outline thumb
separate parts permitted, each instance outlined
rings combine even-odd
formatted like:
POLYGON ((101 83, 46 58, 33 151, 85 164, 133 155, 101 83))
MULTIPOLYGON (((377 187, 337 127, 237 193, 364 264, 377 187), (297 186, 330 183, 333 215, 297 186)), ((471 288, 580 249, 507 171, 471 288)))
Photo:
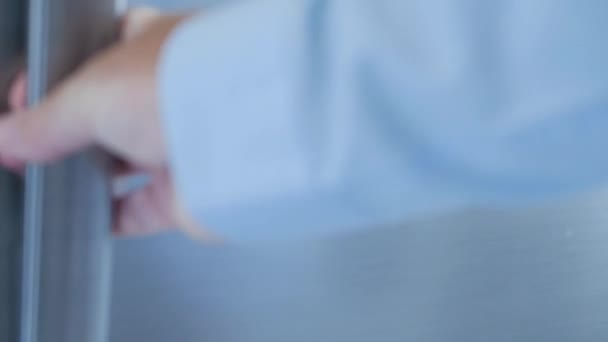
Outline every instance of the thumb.
POLYGON ((0 119, 0 162, 11 168, 30 162, 37 163, 49 162, 62 158, 75 151, 83 148, 91 144, 92 140, 91 124, 87 120, 85 115, 70 115, 68 111, 61 113, 48 101, 32 109, 14 113, 0 119))

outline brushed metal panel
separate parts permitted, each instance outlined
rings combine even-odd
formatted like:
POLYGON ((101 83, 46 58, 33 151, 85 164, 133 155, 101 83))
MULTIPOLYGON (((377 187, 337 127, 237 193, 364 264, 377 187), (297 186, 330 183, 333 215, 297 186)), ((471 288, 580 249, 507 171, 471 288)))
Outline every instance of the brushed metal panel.
POLYGON ((364 232, 343 237, 298 243, 245 247, 232 246, 214 247, 205 246, 177 237, 162 236, 152 240, 122 241, 117 249, 113 306, 111 341, 116 342, 206 341, 223 342, 327 341, 382 342, 422 341, 427 342, 509 342, 516 341, 605 342, 608 332, 608 194, 597 197, 534 209, 510 210, 474 210, 431 218, 393 227, 376 227, 364 232))

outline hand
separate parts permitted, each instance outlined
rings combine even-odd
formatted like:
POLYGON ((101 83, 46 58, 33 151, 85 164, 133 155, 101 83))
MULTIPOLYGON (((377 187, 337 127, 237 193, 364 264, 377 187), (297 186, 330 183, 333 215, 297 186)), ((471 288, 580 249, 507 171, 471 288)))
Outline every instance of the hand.
POLYGON ((9 100, 14 112, 0 120, 0 163, 9 168, 18 169, 28 162, 42 163, 54 161, 93 145, 98 145, 125 162, 118 176, 138 171, 150 174, 151 182, 142 189, 116 199, 115 233, 120 235, 129 234, 151 233, 178 226, 199 237, 205 236, 183 212, 175 194, 168 169, 167 159, 159 117, 156 95, 156 69, 163 44, 172 31, 186 16, 161 15, 158 11, 151 9, 138 9, 125 16, 121 42, 102 52, 89 61, 72 76, 53 90, 44 102, 32 109, 24 109, 26 88, 25 74, 19 76, 10 92, 9 100))

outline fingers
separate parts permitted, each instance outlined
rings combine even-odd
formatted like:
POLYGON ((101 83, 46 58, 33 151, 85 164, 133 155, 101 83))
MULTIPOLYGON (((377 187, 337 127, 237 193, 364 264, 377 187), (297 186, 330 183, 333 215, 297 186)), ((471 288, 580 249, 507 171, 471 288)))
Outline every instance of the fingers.
POLYGON ((166 230, 174 229, 175 225, 172 218, 171 209, 168 205, 167 192, 170 191, 170 184, 168 179, 164 179, 162 172, 153 176, 155 177, 135 173, 131 175, 120 174, 113 181, 113 193, 116 199, 115 204, 115 219, 113 230, 115 234, 119 236, 136 235, 144 235, 156 233, 166 230), (147 186, 140 188, 141 182, 147 178, 147 186))
POLYGON ((12 111, 18 110, 22 110, 26 107, 27 99, 27 77, 25 72, 21 71, 17 76, 13 82, 9 91, 8 98, 8 103, 12 111))
MULTIPOLYGON (((91 144, 93 136, 92 122, 87 122, 87 115, 72 115, 64 108, 66 114, 58 112, 49 100, 43 104, 33 109, 14 113, 0 119, 0 162, 11 165, 17 163, 40 163, 52 161, 62 158, 75 151, 86 147, 91 144)), ((15 90, 15 107, 19 106, 19 90, 15 90)))
POLYGON ((155 199, 151 197, 144 191, 140 191, 125 198, 115 201, 115 219, 113 229, 114 234, 118 236, 140 236, 153 234, 168 230, 174 229, 169 219, 168 215, 163 214, 163 209, 158 206, 155 199))
MULTIPOLYGON (((137 236, 153 234, 169 230, 179 229, 193 239, 206 242, 219 242, 219 240, 203 229, 193 220, 189 218, 175 200, 173 188, 169 175, 165 170, 146 177, 138 174, 130 179, 132 184, 146 181, 147 186, 135 192, 127 192, 125 197, 117 199, 115 203, 115 213, 113 230, 116 236, 137 236)), ((114 185, 122 183, 118 188, 131 188, 134 184, 125 185, 125 176, 119 176, 114 185)), ((115 194, 125 194, 125 192, 115 192, 115 194)))
MULTIPOLYGON (((22 70, 12 82, 7 95, 7 101, 9 110, 13 111, 22 110, 26 107, 27 101, 27 81, 25 72, 22 70)), ((24 161, 6 156, 2 157, 0 154, 0 164, 9 169, 19 174, 23 174, 25 163, 24 161)))

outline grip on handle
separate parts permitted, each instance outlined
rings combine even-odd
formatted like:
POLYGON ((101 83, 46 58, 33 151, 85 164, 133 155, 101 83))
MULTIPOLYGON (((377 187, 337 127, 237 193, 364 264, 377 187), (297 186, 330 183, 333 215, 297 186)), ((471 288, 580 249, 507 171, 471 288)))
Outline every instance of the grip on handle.
POLYGON ((24 58, 20 56, 15 56, 7 60, 0 61, 0 113, 8 112, 9 108, 9 92, 12 84, 15 79, 20 71, 24 68, 25 64, 24 58))

